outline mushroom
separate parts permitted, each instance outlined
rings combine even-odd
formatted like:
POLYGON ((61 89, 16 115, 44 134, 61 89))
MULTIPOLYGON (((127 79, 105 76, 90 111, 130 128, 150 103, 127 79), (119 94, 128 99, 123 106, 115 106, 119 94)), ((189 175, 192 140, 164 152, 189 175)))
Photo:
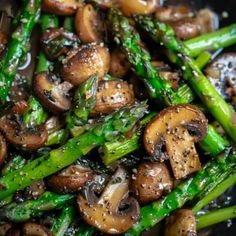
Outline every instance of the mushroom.
POLYGON ((79 85, 93 75, 98 73, 99 78, 102 79, 109 69, 110 61, 110 55, 107 48, 99 45, 93 44, 86 44, 88 45, 83 45, 69 51, 66 58, 63 60, 61 74, 64 80, 68 81, 77 87, 79 85))
POLYGON ((78 37, 74 34, 62 28, 52 28, 50 29, 49 29, 44 32, 43 33, 41 37, 41 44, 43 48, 45 53, 50 60, 54 60, 58 58, 69 50, 70 47, 76 46, 78 45, 80 41, 78 37))
POLYGON ((7 40, 7 36, 2 32, 0 32, 0 57, 2 55, 6 48, 7 43, 8 41, 7 40))
POLYGON ((96 95, 96 102, 95 106, 90 114, 92 116, 93 116, 101 114, 109 114, 116 110, 117 110, 127 105, 133 104, 135 100, 135 98, 132 86, 127 83, 127 82, 119 80, 112 80, 108 81, 102 80, 104 81, 99 81, 98 86, 97 94, 96 95))
POLYGON ((54 132, 59 130, 61 129, 63 125, 62 123, 57 116, 53 116, 48 119, 47 120, 45 123, 45 127, 48 133, 49 134, 54 133, 54 132))
POLYGON ((29 128, 24 126, 20 124, 15 120, 11 119, 10 115, 6 115, 0 118, 0 129, 4 134, 7 140, 14 145, 22 149, 34 151, 43 146, 47 139, 48 135, 47 131, 43 125, 38 126, 29 128))
POLYGON ((177 37, 182 40, 190 39, 199 35, 200 35, 201 31, 200 30, 201 27, 199 25, 196 21, 195 19, 191 18, 185 18, 183 19, 178 21, 174 21, 168 22, 173 28, 175 32, 177 37))
POLYGON ((4 162, 7 155, 7 146, 6 141, 2 134, 0 132, 0 168, 1 168, 4 162))
POLYGON ((28 105, 27 101, 24 100, 20 101, 19 101, 13 104, 15 105, 12 107, 12 112, 19 115, 23 115, 27 110, 28 109, 28 105))
POLYGON ((170 159, 170 162, 175 178, 180 179, 185 177, 189 174, 199 170, 201 166, 198 155, 195 148, 194 143, 198 142, 203 139, 207 132, 207 120, 203 113, 195 106, 188 104, 178 105, 167 108, 163 110, 146 126, 143 139, 145 148, 148 154, 161 161, 166 159, 170 159))
POLYGON ((43 180, 35 182, 34 183, 27 187, 26 188, 23 194, 23 198, 26 199, 33 199, 37 198, 42 195, 45 191, 45 185, 43 180))
POLYGON ((71 101, 69 97, 68 91, 72 88, 72 85, 66 81, 61 83, 61 79, 52 74, 45 72, 41 72, 36 75, 34 81, 34 91, 36 95, 39 99, 40 101, 45 107, 47 109, 55 114, 62 113, 68 111, 71 107, 71 101))
POLYGON ((132 179, 131 186, 136 198, 139 202, 141 204, 145 204, 152 201, 158 200, 165 192, 169 192, 173 187, 173 182, 172 180, 168 169, 164 163, 146 162, 144 162, 139 165, 132 179))
POLYGON ((14 228, 10 228, 6 233, 6 236, 20 236, 21 234, 21 232, 19 228, 13 227, 14 228))
POLYGON ((95 227, 101 231, 105 233, 112 234, 120 234, 126 231, 138 220, 139 216, 139 206, 137 201, 133 197, 128 197, 129 189, 129 179, 125 170, 121 167, 119 167, 114 174, 103 192, 99 198, 95 195, 94 190, 94 185, 90 185, 85 188, 83 194, 79 194, 77 200, 82 217, 87 223, 95 227))
POLYGON ((197 234, 196 224, 196 220, 192 211, 188 209, 180 209, 176 211, 171 215, 171 216, 167 218, 166 222, 165 231, 165 236, 196 236, 197 234))
POLYGON ((184 5, 179 5, 175 6, 166 6, 158 8, 155 13, 155 17, 159 20, 164 22, 168 22, 181 20, 185 18, 190 18, 194 16, 194 14, 190 8, 188 6, 184 5))
POLYGON ((102 41, 104 29, 104 24, 100 17, 100 15, 98 11, 94 9, 94 8, 91 4, 87 4, 85 5, 80 7, 77 12, 75 19, 75 24, 76 32, 81 40, 82 42, 87 43, 97 42, 102 41))
POLYGON ((224 99, 231 100, 235 100, 236 96, 236 78, 235 74, 236 68, 236 53, 225 53, 221 54, 212 61, 207 67, 205 71, 206 74, 208 78, 218 92, 224 99))
POLYGON ((83 167, 77 164, 75 164, 68 167, 61 171, 57 174, 50 176, 47 181, 47 186, 48 184, 49 188, 56 192, 63 193, 72 192, 76 192, 90 180, 93 178, 94 174, 92 170, 88 168, 83 167))
POLYGON ((130 16, 133 14, 150 14, 154 12, 161 4, 161 1, 159 0, 145 0, 147 1, 139 0, 121 0, 120 5, 120 7, 122 11, 125 15, 130 16))
POLYGON ((111 56, 110 67, 109 72, 112 76, 120 78, 124 77, 128 72, 131 67, 131 66, 126 57, 122 52, 121 50, 117 49, 115 49, 115 50, 111 52, 111 56))
POLYGON ((22 228, 22 232, 24 236, 53 236, 53 235, 50 231, 49 229, 48 229, 44 226, 40 224, 31 222, 28 222, 24 224, 22 228))
POLYGON ((42 3, 42 10, 49 13, 57 15, 71 15, 75 14, 78 7, 82 5, 82 1, 78 0, 43 0, 42 3))
POLYGON ((1 224, 0 227, 0 236, 4 236, 7 235, 7 231, 9 231, 9 229, 13 226, 12 223, 3 223, 5 224, 1 224))

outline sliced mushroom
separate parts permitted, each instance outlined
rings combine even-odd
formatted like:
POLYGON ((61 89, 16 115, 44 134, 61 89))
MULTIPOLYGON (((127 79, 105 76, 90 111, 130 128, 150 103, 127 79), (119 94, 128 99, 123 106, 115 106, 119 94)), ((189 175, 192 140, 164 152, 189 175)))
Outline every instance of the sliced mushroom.
POLYGON ((0 236, 4 236, 7 235, 7 231, 9 231, 9 230, 12 226, 12 224, 10 223, 3 223, 5 224, 1 224, 0 227, 0 236))
POLYGON ((7 44, 8 40, 7 42, 7 36, 2 32, 0 32, 0 57, 2 55, 6 48, 7 44))
POLYGON ((78 0, 43 0, 42 3, 42 10, 49 13, 57 15, 71 15, 75 14, 78 7, 82 5, 82 1, 78 0))
POLYGON ((195 19, 191 18, 187 18, 177 21, 168 22, 173 28, 175 32, 177 37, 182 40, 190 39, 199 35, 200 35, 201 31, 200 30, 201 27, 200 26, 196 21, 195 19))
POLYGON ((61 129, 63 125, 62 123, 59 119, 59 117, 55 116, 50 117, 46 122, 45 125, 46 131, 47 129, 48 134, 54 133, 54 132, 59 130, 61 129))
POLYGON ((13 227, 15 228, 11 228, 6 232, 6 236, 20 236, 21 234, 21 232, 19 228, 13 227))
POLYGON ((236 53, 224 53, 222 54, 221 54, 212 61, 207 67, 205 71, 206 74, 208 78, 220 95, 225 99, 230 100, 234 99, 235 96, 236 98, 236 73, 235 75, 236 69, 236 53))
POLYGON ((110 61, 110 55, 107 48, 99 45, 91 44, 86 44, 88 45, 83 45, 75 49, 69 51, 67 56, 64 60, 62 66, 61 74, 64 80, 68 81, 77 87, 79 85, 93 75, 98 73, 99 78, 102 79, 109 69, 110 61))
POLYGON ((69 48, 78 45, 80 41, 78 37, 74 34, 62 28, 52 28, 50 29, 49 29, 44 32, 43 33, 41 37, 41 44, 43 48, 45 53, 50 60, 54 60, 58 58, 62 55, 68 52, 69 48))
POLYGON ((12 119, 11 119, 6 115, 7 116, 3 116, 0 120, 0 128, 3 133, 8 141, 17 147, 22 148, 20 149, 30 150, 34 151, 43 146, 47 139, 48 135, 48 134, 44 126, 38 126, 31 128, 26 127, 22 126, 16 121, 12 119))
POLYGON ((196 107, 189 104, 184 105, 178 105, 164 109, 148 124, 144 132, 144 146, 149 155, 150 155, 157 159, 162 161, 166 159, 170 159, 171 166, 176 179, 180 179, 185 177, 189 174, 199 170, 201 166, 194 144, 202 139, 207 134, 207 120, 203 113, 196 107))
POLYGON ((53 235, 50 231, 49 229, 48 229, 44 226, 40 224, 31 222, 28 222, 24 224, 22 228, 22 232, 24 236, 53 236, 53 235))
POLYGON ((132 86, 127 83, 127 82, 119 80, 112 80, 108 81, 100 81, 98 84, 98 90, 96 96, 96 104, 92 111, 90 115, 92 116, 104 114, 108 114, 123 107, 123 106, 133 104, 135 100, 134 94, 132 86))
POLYGON ((197 236, 196 221, 196 220, 192 211, 187 209, 180 209, 175 212, 169 217, 167 219, 165 229, 165 236, 197 236))
POLYGON ((84 220, 89 224, 95 227, 101 231, 105 233, 114 234, 120 234, 126 231, 138 220, 139 216, 139 207, 138 203, 134 198, 128 197, 129 189, 129 179, 126 172, 123 168, 118 168, 98 200, 95 194, 92 185, 88 186, 84 191, 84 194, 79 194, 77 201, 81 213, 84 220))
POLYGON ((52 175, 52 176, 48 178, 47 183, 48 185, 53 191, 61 193, 74 192, 76 192, 90 180, 93 178, 94 174, 92 170, 88 168, 83 167, 79 165, 72 165, 59 172, 59 174, 52 175))
POLYGON ((4 162, 7 155, 7 146, 6 141, 2 134, 0 132, 0 168, 1 168, 4 162))
POLYGON ((173 182, 172 180, 168 169, 164 163, 145 162, 143 163, 142 163, 138 166, 137 171, 133 176, 132 180, 131 187, 134 193, 140 204, 144 204, 153 201, 157 200, 165 193, 170 191, 173 187, 173 182))
POLYGON ((40 181, 36 182, 35 182, 26 188, 23 195, 24 199, 33 199, 37 198, 42 195, 45 191, 45 185, 43 180, 40 181))
POLYGON ((94 9, 94 8, 91 4, 87 4, 85 5, 80 7, 77 12, 75 19, 75 24, 76 32, 81 40, 82 42, 87 43, 98 42, 102 41, 104 30, 104 24, 100 17, 100 15, 98 11, 94 9))
POLYGON ((161 4, 161 1, 159 0, 145 0, 147 1, 139 0, 121 0, 120 7, 122 11, 125 15, 130 16, 133 14, 150 14, 154 12, 161 4))
POLYGON ((16 114, 22 115, 26 112, 28 108, 28 104, 27 101, 21 100, 23 101, 16 102, 12 108, 12 112, 16 114))
POLYGON ((110 67, 109 73, 115 77, 121 78, 125 76, 128 72, 131 67, 131 66, 125 55, 123 54, 121 50, 117 49, 115 49, 115 50, 111 52, 111 56, 110 67))
POLYGON ((113 7, 119 7, 121 2, 121 0, 104 0, 106 1, 102 0, 93 0, 93 2, 97 3, 99 6, 100 7, 103 9, 105 9, 113 7))
POLYGON ((36 95, 40 100, 41 102, 45 107, 47 109, 55 114, 62 113, 68 111, 71 107, 71 101, 68 93, 69 91, 72 87, 72 85, 66 81, 62 83, 60 79, 54 75, 49 73, 43 72, 36 74, 34 81, 34 91, 36 95))
POLYGON ((159 20, 165 22, 177 21, 181 20, 185 18, 193 17, 194 15, 194 14, 190 8, 188 6, 184 5, 179 5, 175 6, 167 6, 158 8, 155 13, 155 17, 159 20))
POLYGON ((199 26, 200 32, 200 34, 204 34, 215 31, 219 26, 219 19, 217 15, 212 11, 209 9, 203 9, 198 12, 196 17, 196 21, 199 26))

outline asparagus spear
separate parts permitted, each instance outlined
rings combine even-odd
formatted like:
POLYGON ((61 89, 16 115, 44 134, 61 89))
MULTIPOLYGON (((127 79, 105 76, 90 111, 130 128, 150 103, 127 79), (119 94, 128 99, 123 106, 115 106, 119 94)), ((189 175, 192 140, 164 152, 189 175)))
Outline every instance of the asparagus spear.
POLYGON ((169 214, 176 209, 182 207, 187 201, 192 199, 207 186, 212 182, 216 180, 221 173, 225 171, 229 168, 233 169, 236 165, 236 154, 234 150, 230 154, 225 153, 219 156, 212 161, 204 165, 203 168, 192 177, 179 185, 161 200, 150 204, 141 208, 140 215, 140 220, 124 235, 129 236, 135 236, 140 234, 144 230, 148 229, 153 226, 169 214))
POLYGON ((214 189, 210 191, 209 191, 204 195, 206 196, 200 196, 199 200, 192 209, 194 212, 198 212, 199 211, 208 204, 219 196, 229 188, 235 184, 236 184, 236 173, 234 170, 234 173, 233 173, 227 177, 224 181, 216 185, 214 189))
MULTIPOLYGON (((111 9, 109 15, 109 19, 112 24, 112 29, 115 34, 115 39, 118 44, 122 47, 127 56, 127 57, 135 69, 136 73, 147 78, 151 78, 157 74, 155 69, 150 64, 150 56, 147 52, 142 50, 139 45, 140 43, 140 39, 139 35, 135 32, 133 27, 129 24, 128 19, 124 17, 120 11, 116 9, 111 9), (151 68, 151 71, 148 69, 151 68)), ((203 150, 213 155, 217 154, 221 151, 227 146, 228 142, 221 138, 215 130, 210 126, 207 137, 202 143, 201 147, 205 149, 203 150)), ((163 94, 165 94, 165 91, 163 87, 159 87, 153 82, 149 82, 149 89, 155 94, 157 90, 161 89, 163 94)), ((189 88, 188 86, 184 92, 179 88, 179 96, 188 96, 190 92, 185 93, 189 88)), ((169 105, 168 101, 165 105, 169 105)), ((134 145, 131 142, 132 148, 134 145)))
POLYGON ((197 56, 204 51, 209 50, 216 50, 230 46, 236 43, 236 24, 232 24, 217 31, 199 36, 184 42, 184 45, 187 46, 190 52, 190 56, 192 57, 196 57, 197 56))
POLYGON ((41 5, 41 0, 29 0, 25 6, 22 10, 19 23, 17 27, 13 33, 10 40, 6 53, 1 61, 0 66, 0 100, 5 101, 12 83, 15 77, 20 60, 22 56, 27 50, 27 44, 35 24, 39 18, 41 5))
POLYGON ((236 218, 236 206, 231 206, 231 207, 220 209, 213 211, 203 215, 200 215, 196 217, 197 223, 197 229, 199 230, 212 225, 225 221, 231 219, 236 218))
POLYGON ((138 14, 135 18, 136 22, 152 37, 154 41, 159 42, 165 46, 169 51, 169 58, 172 62, 177 64, 182 70, 185 78, 190 84, 192 88, 202 101, 203 103, 209 110, 214 117, 221 125, 229 136, 236 142, 236 119, 235 121, 236 114, 232 107, 221 97, 209 81, 198 67, 193 59, 189 55, 189 51, 187 47, 180 41, 176 39, 174 31, 170 26, 164 23, 161 23, 156 20, 152 20, 152 18, 147 16, 138 16, 138 14))
POLYGON ((62 129, 55 131, 52 133, 48 135, 48 138, 45 144, 45 146, 59 145, 60 143, 60 145, 64 144, 66 140, 67 140, 69 135, 69 131, 66 129, 62 129))
MULTIPOLYGON (((165 79, 159 76, 158 72, 155 67, 151 63, 151 57, 148 51, 140 47, 141 42, 139 34, 135 32, 134 28, 129 25, 128 19, 123 16, 121 12, 117 9, 110 9, 108 18, 111 23, 112 32, 114 33, 114 39, 117 44, 121 46, 129 61, 132 65, 137 75, 141 77, 146 86, 148 91, 151 98, 155 98, 160 100, 162 97, 166 103, 170 105, 182 103, 190 103, 189 97, 193 97, 188 95, 187 99, 176 92, 172 91, 171 83, 165 79)), ((188 90, 189 94, 192 90, 188 90)))
POLYGON ((57 149, 53 150, 49 153, 32 161, 21 168, 8 174, 0 179, 0 199, 3 199, 16 191, 24 188, 35 182, 44 178, 54 173, 71 164, 79 158, 87 153, 97 146, 102 145, 107 141, 115 140, 132 128, 135 124, 143 115, 146 110, 146 103, 141 103, 130 107, 126 107, 114 113, 103 118, 100 123, 78 137, 70 139, 66 144, 57 149))
POLYGON ((74 126, 83 125, 87 123, 89 114, 94 107, 96 103, 96 97, 98 81, 98 76, 96 75, 91 77, 79 86, 79 87, 76 91, 74 97, 74 104, 75 104, 73 108, 67 116, 66 119, 67 124, 68 128, 73 128, 74 126))
POLYGON ((23 114, 22 118, 24 123, 29 127, 34 127, 34 126, 43 124, 47 119, 48 118, 48 114, 47 113, 39 102, 35 97, 31 96, 30 97, 28 100, 28 107, 27 111, 23 114))
POLYGON ((205 51, 203 51, 196 59, 195 61, 198 67, 198 68, 202 70, 208 63, 210 60, 212 56, 209 52, 205 51))
POLYGON ((69 206, 70 207, 64 207, 61 212, 61 215, 56 220, 53 224, 51 228, 51 232, 52 232, 54 236, 64 236, 64 235, 68 228, 71 224, 75 216, 75 212, 73 207, 69 206))
POLYGON ((20 203, 16 203, 14 202, 1 208, 0 215, 0 220, 9 220, 15 222, 19 222, 26 221, 32 218, 33 217, 40 216, 45 212, 54 209, 58 209, 69 203, 70 203, 74 200, 74 196, 68 194, 64 195, 60 195, 50 192, 46 192, 37 199, 35 200, 28 200, 24 202, 20 203))
POLYGON ((68 16, 66 17, 65 18, 63 24, 63 28, 71 32, 74 32, 75 31, 74 18, 73 16, 68 16))

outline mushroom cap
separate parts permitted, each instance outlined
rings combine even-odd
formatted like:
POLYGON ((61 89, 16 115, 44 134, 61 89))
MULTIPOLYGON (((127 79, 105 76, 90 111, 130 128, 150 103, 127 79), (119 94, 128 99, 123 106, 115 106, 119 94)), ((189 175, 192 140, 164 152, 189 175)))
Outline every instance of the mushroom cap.
POLYGON ((61 72, 62 78, 67 81, 76 86, 80 85, 82 83, 90 77, 98 73, 99 78, 102 79, 109 69, 110 61, 110 55, 107 48, 99 45, 91 44, 83 45, 75 49, 71 49, 68 53, 67 56, 63 61, 61 72))
POLYGON ((147 125, 145 129, 143 138, 144 144, 146 150, 150 156, 161 155, 160 150, 162 146, 165 142, 165 136, 169 133, 174 129, 179 127, 183 127, 188 130, 194 133, 194 142, 197 142, 203 139, 207 132, 207 126, 208 122, 204 114, 196 107, 192 105, 188 104, 184 104, 180 105, 169 107, 163 110, 147 125))
POLYGON ((28 222, 24 224, 22 230, 24 236, 53 236, 53 235, 50 231, 49 229, 48 229, 44 226, 40 224, 31 222, 28 222))

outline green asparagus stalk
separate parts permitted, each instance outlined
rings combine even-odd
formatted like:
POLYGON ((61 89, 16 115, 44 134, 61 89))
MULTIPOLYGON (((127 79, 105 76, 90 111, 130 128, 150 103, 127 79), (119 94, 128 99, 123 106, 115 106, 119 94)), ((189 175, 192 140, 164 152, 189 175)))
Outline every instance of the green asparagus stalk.
POLYGON ((146 109, 146 103, 141 103, 130 107, 125 107, 114 113, 105 117, 93 128, 92 128, 78 137, 70 139, 66 144, 57 149, 53 150, 49 153, 30 162, 23 167, 6 175, 0 179, 0 199, 3 199, 16 191, 24 188, 62 169, 71 164, 79 158, 91 151, 94 148, 103 144, 108 141, 114 140, 114 141, 131 129, 139 119, 143 116, 146 109))
POLYGON ((110 142, 106 142, 103 146, 100 147, 99 151, 102 159, 105 165, 109 165, 113 162, 136 150, 140 147, 140 142, 141 130, 147 123, 151 121, 151 119, 158 113, 154 112, 151 112, 151 113, 144 117, 140 122, 140 128, 133 131, 134 133, 131 138, 124 138, 115 142, 114 141, 110 142))
POLYGON ((192 209, 193 211, 193 212, 197 213, 199 211, 219 196, 229 188, 235 184, 236 184, 236 173, 234 170, 234 173, 233 173, 227 177, 224 181, 216 185, 214 189, 206 194, 202 197, 203 196, 200 196, 199 200, 192 209))
POLYGON ((41 4, 41 0, 29 0, 25 6, 22 10, 19 23, 12 35, 7 49, 6 53, 0 63, 0 100, 5 101, 13 81, 15 77, 20 60, 23 54, 27 52, 27 45, 32 31, 40 15, 41 4))
POLYGON ((220 209, 207 213, 203 215, 200 215, 196 217, 197 223, 197 230, 199 230, 215 224, 231 219, 236 218, 236 206, 231 206, 231 207, 220 209))
POLYGON ((23 114, 22 118, 25 125, 29 127, 32 127, 43 124, 47 119, 48 118, 48 114, 47 113, 39 102, 35 97, 31 96, 30 97, 28 100, 28 107, 27 111, 23 114))
POLYGON ((221 173, 225 171, 229 168, 233 169, 236 165, 236 155, 235 150, 229 154, 225 153, 219 156, 210 162, 204 165, 203 168, 192 177, 179 185, 161 200, 150 204, 141 208, 140 215, 140 220, 124 235, 129 236, 133 236, 140 235, 141 232, 148 229, 156 224, 161 220, 168 215, 177 208, 181 208, 186 202, 193 199, 199 192, 203 191, 205 187, 216 180, 221 173))
POLYGON ((189 83, 195 92, 209 110, 213 116, 221 125, 229 136, 236 142, 236 119, 235 121, 236 114, 232 107, 221 97, 210 82, 198 67, 193 59, 189 55, 189 51, 187 47, 180 41, 176 39, 174 31, 170 26, 164 23, 161 23, 156 20, 152 20, 152 18, 147 16, 136 16, 135 19, 138 24, 146 31, 147 31, 154 41, 158 42, 164 45, 169 51, 169 59, 174 63, 175 63, 182 69, 184 77, 189 83))
POLYGON ((61 215, 56 220, 53 224, 51 228, 51 232, 52 232, 54 236, 64 236, 65 234, 65 233, 73 221, 73 220, 75 216, 75 211, 73 207, 69 206, 70 207, 64 207, 61 212, 61 215))
POLYGON ((205 51, 203 51, 196 59, 195 61, 198 67, 198 68, 202 70, 208 63, 210 60, 212 56, 209 52, 205 51))
POLYGON ((79 229, 77 233, 74 235, 79 236, 93 236, 94 234, 95 228, 89 225, 81 224, 80 226, 79 224, 79 229))
POLYGON ((66 17, 65 18, 63 24, 63 28, 71 32, 74 32, 75 31, 74 18, 73 16, 68 16, 66 17))
POLYGON ((57 131, 55 131, 47 136, 49 137, 48 138, 45 144, 45 146, 60 145, 64 144, 67 139, 68 139, 69 135, 69 131, 66 129, 61 129, 57 131))
MULTIPOLYGON (((157 69, 152 65, 151 61, 151 57, 148 51, 140 47, 141 41, 139 35, 129 23, 128 19, 123 16, 121 12, 117 9, 110 9, 108 18, 111 24, 112 31, 114 34, 114 39, 117 44, 121 46, 129 61, 132 65, 137 75, 141 77, 146 86, 148 91, 151 98, 159 99, 163 99, 167 104, 171 105, 183 103, 187 103, 192 102, 188 98, 193 96, 188 96, 187 99, 172 90, 171 82, 159 76, 157 69)), ((188 91, 191 92, 191 90, 188 91)))
POLYGON ((88 120, 89 114, 94 107, 96 103, 96 97, 98 81, 98 76, 94 75, 87 80, 79 86, 79 87, 76 91, 74 97, 74 104, 75 104, 70 113, 67 115, 66 120, 67 126, 68 128, 72 128, 75 126, 80 126, 86 124, 88 120))
POLYGON ((46 192, 37 199, 33 200, 28 200, 24 202, 20 203, 16 203, 14 202, 1 208, 0 215, 0 220, 9 220, 15 222, 21 222, 29 220, 33 217, 40 216, 44 213, 50 210, 57 209, 59 209, 67 204, 71 203, 74 199, 74 196, 68 194, 64 195, 60 195, 50 192, 46 192))
POLYGON ((188 47, 190 54, 191 57, 195 57, 202 53, 203 51, 210 50, 217 50, 221 48, 223 48, 236 44, 236 24, 232 24, 217 31, 199 36, 184 42, 184 45, 188 47))

